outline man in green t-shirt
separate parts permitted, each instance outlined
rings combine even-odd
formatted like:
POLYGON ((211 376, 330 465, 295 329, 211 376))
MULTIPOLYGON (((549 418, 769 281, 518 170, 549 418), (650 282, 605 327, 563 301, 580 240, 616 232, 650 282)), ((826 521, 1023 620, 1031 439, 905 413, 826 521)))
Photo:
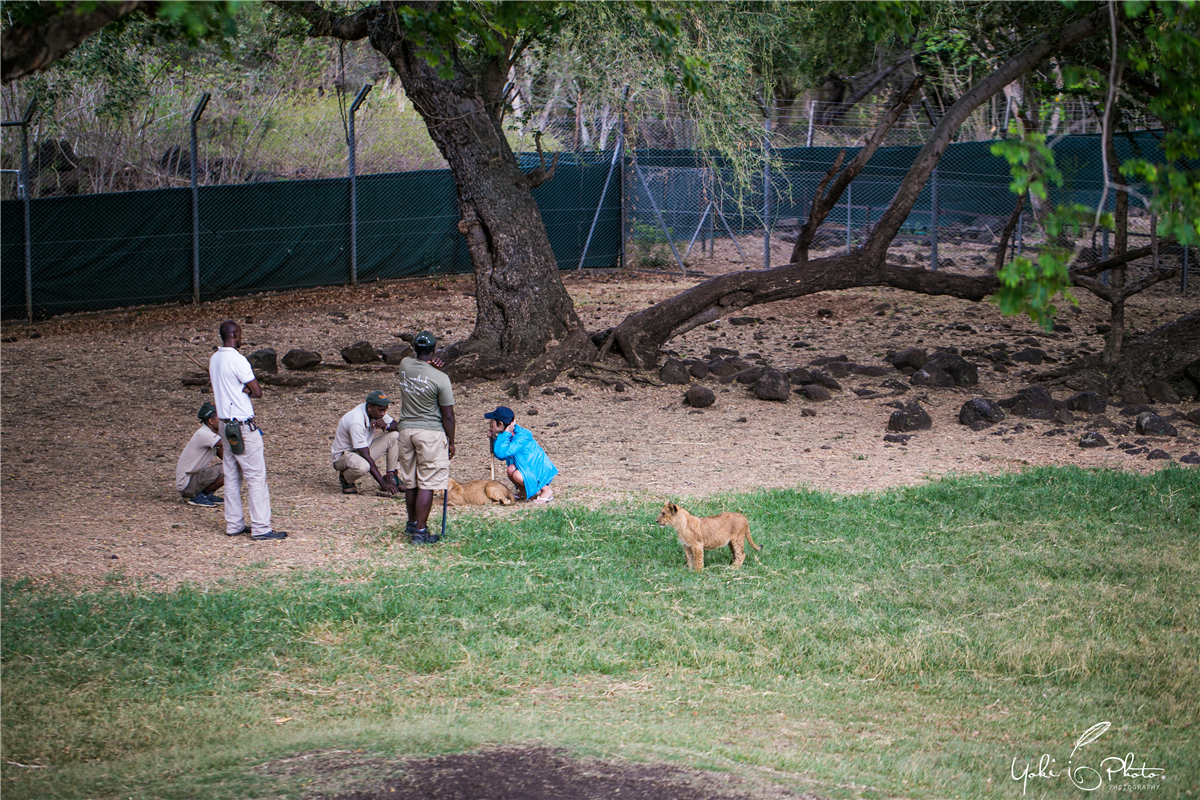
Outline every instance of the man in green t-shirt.
POLYGON ((449 461, 454 455, 455 422, 453 393, 449 378, 433 364, 436 339, 432 333, 424 330, 414 340, 414 355, 404 358, 400 365, 400 410, 397 421, 400 437, 400 477, 405 490, 407 520, 406 530, 413 544, 438 543, 440 536, 426 531, 434 490, 447 490, 449 477, 449 461))

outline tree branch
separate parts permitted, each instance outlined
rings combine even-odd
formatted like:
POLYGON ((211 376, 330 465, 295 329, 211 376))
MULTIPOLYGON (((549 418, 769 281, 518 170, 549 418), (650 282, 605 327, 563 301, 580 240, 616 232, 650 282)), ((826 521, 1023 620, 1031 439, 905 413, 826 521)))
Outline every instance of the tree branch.
POLYGON ((360 40, 369 37, 369 24, 376 19, 381 10, 378 5, 365 8, 353 14, 343 16, 335 14, 332 10, 310 0, 306 2, 290 2, 283 0, 269 0, 270 4, 288 13, 302 18, 309 22, 311 27, 307 34, 311 37, 327 37, 350 41, 360 40))
POLYGON ((839 153, 837 160, 818 187, 810 214, 793 250, 791 261, 807 262, 807 253, 816 231, 853 180, 860 172, 882 143, 887 132, 904 113, 924 82, 924 75, 917 75, 900 96, 859 152, 846 168, 833 182, 826 196, 822 196, 825 183, 841 163, 844 152, 839 153))
POLYGON ((0 37, 0 79, 4 83, 44 70, 79 45, 88 37, 113 22, 135 11, 141 11, 152 17, 158 9, 158 2, 106 2, 85 4, 76 2, 69 2, 41 24, 29 25, 15 25, 5 30, 0 37))
POLYGON ((891 242, 909 215, 921 191, 946 148, 968 116, 985 101, 1034 67, 1049 54, 1072 46, 1094 34, 1103 27, 1107 17, 1103 10, 1098 10, 1080 20, 1045 34, 1024 50, 1002 65, 973 87, 948 109, 931 134, 929 140, 918 154, 884 214, 876 225, 863 249, 869 260, 882 261, 891 242))

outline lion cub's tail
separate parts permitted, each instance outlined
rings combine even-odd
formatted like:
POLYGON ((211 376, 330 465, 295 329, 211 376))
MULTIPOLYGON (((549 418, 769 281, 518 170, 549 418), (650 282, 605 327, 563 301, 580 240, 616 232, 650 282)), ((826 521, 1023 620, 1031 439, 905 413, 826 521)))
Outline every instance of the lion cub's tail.
POLYGON ((746 536, 746 541, 757 551, 762 551, 762 547, 754 542, 747 521, 746 536))

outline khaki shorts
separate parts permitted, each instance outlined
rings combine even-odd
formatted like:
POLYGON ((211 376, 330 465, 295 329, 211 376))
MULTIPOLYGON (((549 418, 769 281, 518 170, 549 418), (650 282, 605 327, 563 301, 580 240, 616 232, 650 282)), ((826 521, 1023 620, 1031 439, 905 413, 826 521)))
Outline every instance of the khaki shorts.
POLYGON ((399 475, 403 486, 410 489, 415 488, 434 490, 439 490, 448 488, 449 470, 449 455, 448 440, 444 432, 426 429, 408 428, 399 431, 400 439, 399 475))
POLYGON ((181 496, 187 500, 202 492, 204 488, 210 485, 223 475, 223 463, 219 462, 191 474, 191 478, 187 487, 181 491, 181 496))

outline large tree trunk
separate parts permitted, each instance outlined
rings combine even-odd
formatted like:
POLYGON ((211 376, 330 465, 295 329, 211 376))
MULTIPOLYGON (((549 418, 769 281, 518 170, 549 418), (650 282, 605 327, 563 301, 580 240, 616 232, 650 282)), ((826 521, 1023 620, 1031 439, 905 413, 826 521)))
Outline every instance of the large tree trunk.
POLYGON ((1175 380, 1181 377, 1189 366, 1200 362, 1200 309, 1158 328, 1126 344, 1120 360, 1115 365, 1104 365, 1108 375, 1111 392, 1118 394, 1127 389, 1143 389, 1152 379, 1175 380))
MULTIPOLYGON (((477 320, 473 334, 447 351, 448 370, 457 376, 478 375, 493 378, 518 372, 537 361, 563 362, 594 355, 595 350, 562 283, 555 258, 531 189, 546 178, 541 169, 530 175, 521 172, 501 126, 500 114, 506 53, 467 68, 456 51, 451 62, 453 78, 439 77, 439 65, 429 65, 425 53, 404 31, 388 3, 370 7, 351 16, 338 17, 315 3, 278 4, 280 8, 304 16, 313 26, 310 35, 357 40, 369 36, 372 46, 387 58, 446 161, 456 182, 460 219, 457 227, 466 240, 476 279, 477 320)), ((439 4, 410 2, 404 5, 429 13, 437 13, 439 4)))
MULTIPOLYGON (((909 214, 935 165, 963 122, 980 105, 1056 50, 1077 44, 1102 28, 1106 18, 1101 10, 1038 39, 969 90, 945 114, 912 164, 889 206, 875 226, 866 243, 855 253, 767 270, 727 274, 710 279, 677 296, 628 317, 610 334, 610 342, 632 365, 643 368, 656 362, 663 346, 669 339, 735 310, 756 304, 832 290, 873 285, 885 285, 926 294, 945 294, 975 300, 982 299, 999 287, 994 276, 973 278, 885 264, 887 249, 909 214)), ((825 203, 837 203, 837 192, 831 192, 825 203)))

